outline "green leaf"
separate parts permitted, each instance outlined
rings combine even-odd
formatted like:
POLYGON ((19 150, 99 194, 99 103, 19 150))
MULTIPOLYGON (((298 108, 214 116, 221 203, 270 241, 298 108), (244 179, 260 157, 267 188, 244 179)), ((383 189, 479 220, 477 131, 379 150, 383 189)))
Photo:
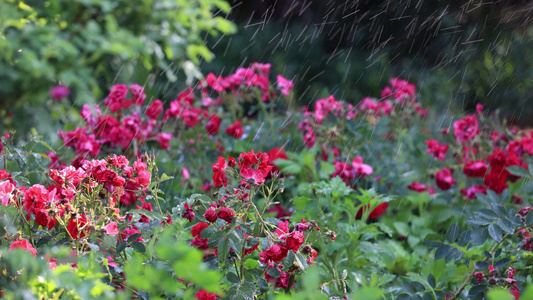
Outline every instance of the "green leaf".
POLYGON ((167 181, 175 178, 171 176, 169 176, 165 173, 163 173, 160 178, 161 183, 162 182, 167 181))
POLYGON ((289 160, 278 159, 273 162, 280 168, 280 169, 283 173, 288 174, 296 175, 300 174, 302 170, 302 166, 296 162, 289 160))
POLYGON ((505 169, 510 172, 513 175, 523 177, 528 176, 528 170, 525 169, 519 166, 515 166, 510 166, 505 169))
POLYGON ((488 228, 489 235, 495 240, 495 241, 500 242, 502 241, 502 237, 503 233, 500 227, 496 224, 490 224, 488 228))
POLYGON ((487 293, 488 299, 491 300, 513 300, 514 298, 510 292, 508 290, 500 288, 491 288, 487 293))
POLYGON ((128 237, 127 240, 129 242, 135 241, 141 237, 141 233, 135 233, 137 234, 133 234, 128 237))
POLYGON ((405 236, 405 237, 409 235, 410 228, 409 227, 406 223, 402 222, 394 222, 393 225, 396 230, 400 235, 405 236))
POLYGON ((405 292, 406 292, 411 295, 412 294, 416 293, 415 287, 409 282, 402 282, 401 285, 405 292))
POLYGON ((429 285, 433 288, 437 287, 436 286, 436 280, 434 276, 430 273, 428 276, 427 280, 429 285))
POLYGON ((233 283, 238 283, 240 282, 240 278, 234 273, 233 272, 229 272, 226 274, 226 278, 229 279, 227 280, 233 283))
POLYGON ((509 264, 512 260, 508 258, 503 258, 499 260, 494 264, 494 268, 498 269, 503 268, 509 264))
POLYGON ((221 264, 225 264, 225 262, 229 254, 230 248, 229 241, 226 239, 224 238, 220 240, 218 244, 218 255, 219 261, 221 264))
POLYGON ((526 223, 527 226, 531 226, 533 223, 533 212, 531 212, 527 214, 525 219, 526 223))
POLYGON ((211 226, 209 226, 202 230, 200 237, 203 239, 208 239, 214 234, 218 231, 217 230, 215 227, 211 226))
POLYGON ((446 238, 450 243, 454 243, 457 239, 459 235, 459 228, 457 224, 456 223, 452 223, 448 228, 446 234, 446 238))
POLYGON ((472 233, 472 245, 475 246, 481 245, 485 243, 489 235, 488 230, 485 228, 481 228, 478 230, 473 230, 472 233))
POLYGON ((514 233, 515 229, 515 228, 509 219, 505 218, 504 218, 502 219, 501 219, 496 223, 501 229, 507 233, 512 234, 514 233))
POLYGON ((279 278, 280 276, 280 271, 278 269, 274 268, 268 268, 266 271, 267 274, 274 278, 279 278))
POLYGON ((489 265, 489 263, 485 261, 479 261, 475 263, 475 268, 478 270, 484 270, 488 269, 489 265))
POLYGON ((447 245, 444 244, 437 248, 437 249, 435 253, 435 259, 439 259, 445 257, 451 249, 452 248, 448 245, 447 245))
POLYGON ((243 241, 243 235, 241 238, 242 233, 242 231, 240 236, 238 232, 236 231, 239 229, 234 229, 236 230, 232 230, 227 236, 228 237, 231 248, 238 254, 239 254, 240 256, 242 247, 243 241))
POLYGON ((293 251, 291 250, 289 250, 286 258, 286 262, 287 262, 286 266, 289 267, 293 265, 295 260, 295 256, 293 251))
POLYGON ((136 251, 140 253, 145 253, 146 251, 145 245, 143 243, 139 242, 133 242, 130 244, 135 250, 136 251))
POLYGON ((126 248, 127 244, 124 242, 119 242, 117 245, 116 252, 120 252, 124 250, 126 248))
POLYGON ((295 261, 298 265, 302 271, 309 267, 306 260, 299 254, 295 254, 295 261))

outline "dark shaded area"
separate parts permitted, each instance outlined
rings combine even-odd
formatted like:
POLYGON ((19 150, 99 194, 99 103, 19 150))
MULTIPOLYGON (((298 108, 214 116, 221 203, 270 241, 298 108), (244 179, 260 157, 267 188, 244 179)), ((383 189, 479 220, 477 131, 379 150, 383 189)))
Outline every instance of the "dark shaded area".
POLYGON ((503 114, 514 122, 529 124, 533 111, 525 106, 532 96, 533 63, 531 17, 533 2, 524 0, 520 1, 426 1, 419 0, 387 1, 297 1, 249 1, 233 0, 231 19, 237 23, 239 30, 237 35, 210 40, 208 46, 217 54, 216 64, 209 64, 207 68, 220 73, 229 66, 246 65, 252 61, 270 62, 289 77, 295 77, 299 102, 308 103, 330 93, 352 102, 359 102, 363 96, 379 95, 379 88, 391 77, 400 77, 416 82, 425 103, 442 107, 452 106, 470 111, 480 101, 491 109, 501 108, 503 114))

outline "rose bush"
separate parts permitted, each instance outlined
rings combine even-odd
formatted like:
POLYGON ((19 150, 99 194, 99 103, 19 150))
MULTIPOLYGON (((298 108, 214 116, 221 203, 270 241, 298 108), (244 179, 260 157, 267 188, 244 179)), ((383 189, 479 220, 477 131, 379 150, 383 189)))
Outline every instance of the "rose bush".
POLYGON ((329 95, 315 101, 313 106, 298 108, 291 107, 293 81, 280 75, 271 78, 270 64, 254 63, 227 76, 210 74, 169 101, 150 98, 139 84, 115 84, 104 101, 105 107, 85 105, 80 113, 85 124, 59 132, 64 148, 57 152, 37 138, 25 144, 16 144, 11 134, 2 137, 0 157, 5 168, 0 172, 1 226, 0 278, 4 295, 16 297, 27 291, 42 298, 60 296, 126 298, 267 299, 347 299, 507 299, 531 297, 529 262, 531 257, 533 215, 531 205, 533 165, 530 159, 533 134, 501 124, 496 115, 486 115, 480 105, 474 113, 459 118, 441 115, 421 107, 414 84, 393 77, 378 98, 367 97, 355 105, 329 95), (31 262, 21 263, 15 254, 27 259, 31 262))

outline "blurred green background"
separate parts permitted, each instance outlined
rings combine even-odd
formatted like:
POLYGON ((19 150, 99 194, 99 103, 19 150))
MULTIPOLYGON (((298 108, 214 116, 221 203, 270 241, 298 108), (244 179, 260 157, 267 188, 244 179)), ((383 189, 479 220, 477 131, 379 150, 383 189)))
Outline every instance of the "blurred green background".
POLYGON ((6 0, 0 2, 0 132, 16 129, 20 138, 32 132, 52 137, 61 126, 61 116, 68 115, 76 119, 77 110, 84 103, 101 103, 113 83, 138 83, 146 86, 149 99, 160 98, 168 103, 189 83, 209 72, 225 75, 254 61, 272 63, 274 72, 295 80, 295 99, 301 104, 308 104, 330 93, 349 102, 356 103, 366 96, 378 96, 390 77, 401 77, 417 84, 421 102, 437 111, 457 113, 472 111, 476 103, 481 102, 490 110, 501 109, 502 116, 521 126, 532 125, 533 106, 529 104, 533 95, 533 29, 530 16, 533 2, 522 0, 513 1, 497 0, 480 2, 462 0, 452 1, 425 0, 377 1, 367 0, 355 1, 267 0, 261 1, 223 0, 152 0, 132 1, 122 0, 24 1, 6 0), (49 89, 58 84, 69 86, 71 92, 62 110, 52 110, 49 89))

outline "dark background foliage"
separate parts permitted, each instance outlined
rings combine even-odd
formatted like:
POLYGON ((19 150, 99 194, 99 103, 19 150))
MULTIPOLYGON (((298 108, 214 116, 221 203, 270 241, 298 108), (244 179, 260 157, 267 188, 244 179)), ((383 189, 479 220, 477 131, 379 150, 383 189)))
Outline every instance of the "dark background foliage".
POLYGON ((373 1, 369 0, 353 1, 245 1, 231 0, 233 9, 229 18, 237 23, 239 34, 210 40, 208 45, 218 57, 206 68, 218 72, 254 61, 270 62, 288 77, 295 77, 299 101, 307 103, 331 93, 352 102, 359 102, 364 96, 377 94, 389 77, 402 77, 418 84, 424 103, 439 107, 472 110, 476 103, 481 102, 491 109, 501 108, 505 117, 522 125, 529 124, 533 110, 526 107, 532 96, 532 34, 530 13, 533 6, 532 1, 373 1))

